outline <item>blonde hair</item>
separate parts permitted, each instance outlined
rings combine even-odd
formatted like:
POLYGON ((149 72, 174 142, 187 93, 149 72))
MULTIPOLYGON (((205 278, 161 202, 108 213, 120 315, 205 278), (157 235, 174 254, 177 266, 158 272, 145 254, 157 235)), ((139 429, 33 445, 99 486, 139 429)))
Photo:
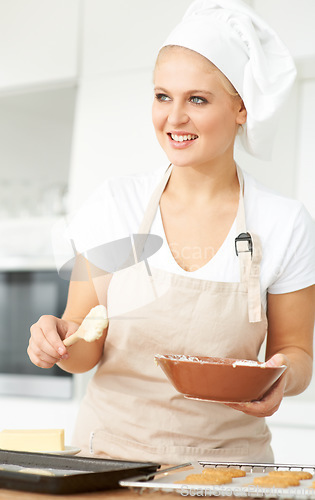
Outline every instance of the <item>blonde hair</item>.
MULTIPOLYGON (((213 64, 210 60, 198 53, 208 67, 209 70, 217 75, 226 91, 230 96, 242 99, 237 91, 233 85, 230 81, 222 72, 218 67, 213 64)), ((170 50, 178 49, 179 50, 189 51, 197 54, 197 52, 187 48, 181 46, 173 45, 165 45, 159 52, 157 58, 155 68, 158 64, 158 63, 162 56, 170 50)))

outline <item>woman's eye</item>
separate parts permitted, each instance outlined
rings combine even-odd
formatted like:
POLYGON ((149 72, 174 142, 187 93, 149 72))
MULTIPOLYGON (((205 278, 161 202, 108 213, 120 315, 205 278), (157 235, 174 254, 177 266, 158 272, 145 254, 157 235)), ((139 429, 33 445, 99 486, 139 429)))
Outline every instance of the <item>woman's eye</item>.
POLYGON ((158 93, 160 94, 156 94, 155 97, 158 101, 163 102, 169 101, 171 99, 165 94, 158 93))
POLYGON ((202 104, 207 103, 207 100, 204 98, 196 96, 192 96, 191 98, 190 96, 190 102, 194 103, 195 104, 202 104))

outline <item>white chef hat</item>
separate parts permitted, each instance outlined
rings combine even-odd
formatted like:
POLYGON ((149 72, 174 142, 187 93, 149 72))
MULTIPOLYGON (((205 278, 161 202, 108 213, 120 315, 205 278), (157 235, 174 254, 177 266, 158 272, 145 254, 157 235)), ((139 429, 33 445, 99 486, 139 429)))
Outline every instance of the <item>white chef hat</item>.
POLYGON ((296 74, 295 65, 288 50, 273 30, 247 5, 240 0, 195 0, 188 9, 179 25, 172 31, 162 46, 173 45, 181 46, 192 50, 204 56, 220 69, 230 81, 243 99, 247 112, 247 119, 243 132, 240 136, 241 142, 246 151, 258 158, 269 160, 271 156, 274 137, 280 111, 292 87, 296 74))

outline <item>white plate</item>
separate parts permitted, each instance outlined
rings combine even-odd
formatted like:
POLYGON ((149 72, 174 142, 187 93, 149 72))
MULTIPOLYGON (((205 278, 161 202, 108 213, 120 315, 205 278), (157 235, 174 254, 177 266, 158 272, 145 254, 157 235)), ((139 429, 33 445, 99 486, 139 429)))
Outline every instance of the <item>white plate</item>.
POLYGON ((75 455, 81 451, 81 449, 76 447, 70 446, 65 446, 64 450, 52 451, 44 451, 39 453, 43 453, 59 455, 75 455))

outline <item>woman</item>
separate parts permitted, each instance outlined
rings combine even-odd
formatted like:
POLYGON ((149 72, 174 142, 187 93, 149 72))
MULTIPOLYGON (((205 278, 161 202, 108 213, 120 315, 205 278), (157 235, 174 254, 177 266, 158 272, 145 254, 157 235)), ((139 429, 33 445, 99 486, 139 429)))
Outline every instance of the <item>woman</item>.
MULTIPOLYGON (((271 462, 273 458, 270 433, 264 419, 276 411, 285 395, 300 394, 311 380, 315 292, 314 266, 315 244, 314 224, 301 204, 266 190, 236 166, 233 155, 235 137, 239 135, 246 150, 256 157, 267 156, 274 133, 276 118, 294 80, 295 70, 289 54, 272 30, 244 4, 228 0, 196 0, 188 10, 183 20, 166 41, 159 53, 154 74, 155 97, 152 116, 157 137, 171 164, 166 171, 140 177, 108 180, 82 209, 70 225, 69 233, 79 251, 137 232, 161 235, 165 244, 146 262, 140 262, 111 274, 96 277, 84 282, 72 280, 66 309, 62 319, 44 315, 32 328, 28 354, 36 365, 47 369, 56 363, 65 370, 74 373, 86 371, 99 364, 80 409, 73 441, 87 454, 124 459, 149 460, 171 463, 196 460, 271 462), (287 365, 286 371, 260 401, 243 404, 221 404, 185 400, 169 383, 153 361, 155 353, 174 353, 256 359, 265 338, 267 363, 271 366, 287 365), (80 341, 67 350, 61 341, 73 333, 89 310, 99 302, 107 305, 110 322, 101 339, 91 344, 80 341)), ((90 272, 95 262, 85 264, 90 272)))

